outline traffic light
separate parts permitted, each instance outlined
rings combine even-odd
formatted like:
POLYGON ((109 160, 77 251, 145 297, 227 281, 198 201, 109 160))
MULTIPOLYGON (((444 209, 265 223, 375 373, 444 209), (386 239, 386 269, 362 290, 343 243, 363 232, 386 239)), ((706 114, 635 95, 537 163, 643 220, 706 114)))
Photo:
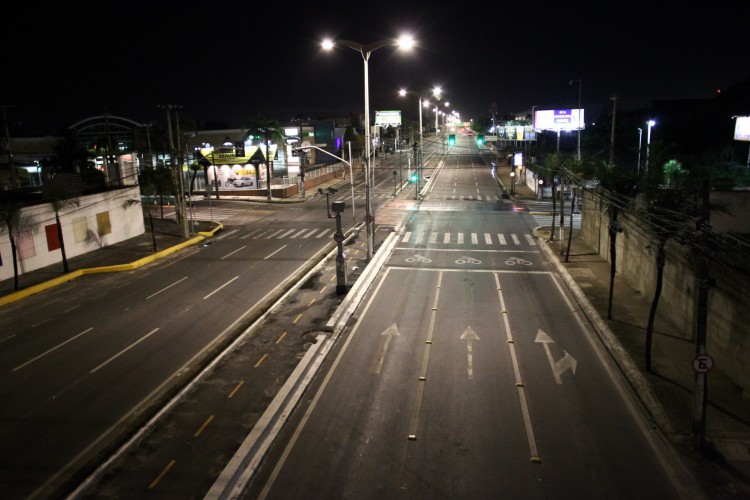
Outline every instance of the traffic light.
POLYGON ((410 182, 414 183, 417 182, 418 178, 418 174, 416 172, 412 172, 409 177, 410 182))
POLYGON ((476 137, 476 142, 478 146, 482 146, 484 143, 484 135, 482 134, 478 134, 476 137))
POLYGON ((455 134, 450 134, 448 140, 448 145, 452 146, 456 144, 456 139, 455 134))

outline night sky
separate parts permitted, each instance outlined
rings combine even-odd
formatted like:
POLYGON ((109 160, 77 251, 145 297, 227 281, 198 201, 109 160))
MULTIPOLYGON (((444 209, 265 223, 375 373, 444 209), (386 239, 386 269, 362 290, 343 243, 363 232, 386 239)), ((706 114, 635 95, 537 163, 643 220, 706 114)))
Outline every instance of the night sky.
POLYGON ((422 2, 308 2, 303 10, 297 2, 243 3, 103 2, 82 8, 66 1, 43 7, 31 1, 3 7, 1 104, 5 105, 12 137, 53 134, 77 121, 106 112, 141 122, 166 121, 159 104, 179 104, 181 117, 238 128, 258 114, 283 122, 296 117, 343 117, 364 109, 363 58, 348 47, 323 53, 319 42, 326 36, 367 44, 411 32, 419 46, 409 54, 386 47, 373 52, 369 63, 371 111, 401 109, 407 118, 418 117, 417 97, 397 97, 400 87, 427 95, 434 85, 442 86, 444 97, 465 119, 488 116, 493 102, 499 116, 528 110, 578 107, 578 84, 569 80, 582 80, 582 104, 589 122, 608 110, 616 93, 624 110, 643 107, 655 100, 714 97, 718 91, 750 78, 749 52, 750 46, 750 1, 730 0, 691 6, 664 0, 616 2, 583 0, 576 2, 450 2, 450 7, 422 2))

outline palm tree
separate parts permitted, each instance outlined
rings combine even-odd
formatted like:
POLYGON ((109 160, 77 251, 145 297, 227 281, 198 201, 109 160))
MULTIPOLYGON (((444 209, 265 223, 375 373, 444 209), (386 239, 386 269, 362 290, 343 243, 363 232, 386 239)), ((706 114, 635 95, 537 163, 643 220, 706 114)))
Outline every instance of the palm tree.
POLYGON ((0 234, 5 230, 7 230, 10 243, 13 263, 14 279, 14 290, 19 290, 19 285, 18 262, 16 238, 22 234, 32 230, 34 226, 33 217, 25 216, 22 212, 23 205, 6 200, 0 206, 0 234))
POLYGON ((247 131, 243 140, 252 135, 258 135, 262 136, 266 147, 265 161, 266 165, 267 189, 267 198, 270 202, 272 198, 271 185, 270 150, 270 142, 273 141, 280 145, 284 145, 284 138, 283 127, 275 120, 269 120, 260 114, 248 122, 247 131))

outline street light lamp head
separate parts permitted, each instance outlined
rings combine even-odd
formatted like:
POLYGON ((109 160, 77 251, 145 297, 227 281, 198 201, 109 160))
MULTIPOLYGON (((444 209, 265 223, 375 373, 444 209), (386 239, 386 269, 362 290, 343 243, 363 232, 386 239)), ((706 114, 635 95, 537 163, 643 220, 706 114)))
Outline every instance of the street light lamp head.
POLYGON ((650 126, 649 127, 655 126, 654 125, 657 123, 653 120, 650 120, 646 123, 650 126))

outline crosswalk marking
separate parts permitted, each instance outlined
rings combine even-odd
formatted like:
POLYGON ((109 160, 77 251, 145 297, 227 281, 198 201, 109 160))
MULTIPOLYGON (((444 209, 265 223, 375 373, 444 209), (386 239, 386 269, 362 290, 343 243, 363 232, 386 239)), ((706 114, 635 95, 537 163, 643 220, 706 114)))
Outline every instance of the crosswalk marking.
POLYGON ((280 233, 283 232, 283 229, 282 229, 275 231, 270 234, 271 235, 266 236, 265 240, 266 239, 270 239, 276 236, 280 233))
POLYGON ((280 239, 285 237, 296 230, 292 229, 290 229, 278 236, 277 235, 277 239, 280 239))
MULTIPOLYGON (((532 234, 520 234, 486 233, 468 233, 468 240, 469 244, 479 246, 485 245, 490 246, 494 245, 501 246, 505 246, 514 245, 519 246, 525 244, 531 246, 537 246, 535 238, 532 234)), ((430 244, 439 244, 440 240, 445 245, 463 245, 466 239, 466 233, 458 233, 444 232, 441 239, 439 232, 431 232, 427 234, 423 231, 415 232, 405 231, 401 239, 401 243, 411 243, 418 245, 424 243, 426 239, 430 244)))
POLYGON ((302 229, 300 230, 299 230, 291 236, 292 239, 300 237, 300 236, 303 232, 307 231, 306 229, 302 229))
POLYGON ((452 195, 444 197, 446 200, 457 201, 499 201, 500 197, 496 195, 478 195, 474 196, 470 195, 452 195))

